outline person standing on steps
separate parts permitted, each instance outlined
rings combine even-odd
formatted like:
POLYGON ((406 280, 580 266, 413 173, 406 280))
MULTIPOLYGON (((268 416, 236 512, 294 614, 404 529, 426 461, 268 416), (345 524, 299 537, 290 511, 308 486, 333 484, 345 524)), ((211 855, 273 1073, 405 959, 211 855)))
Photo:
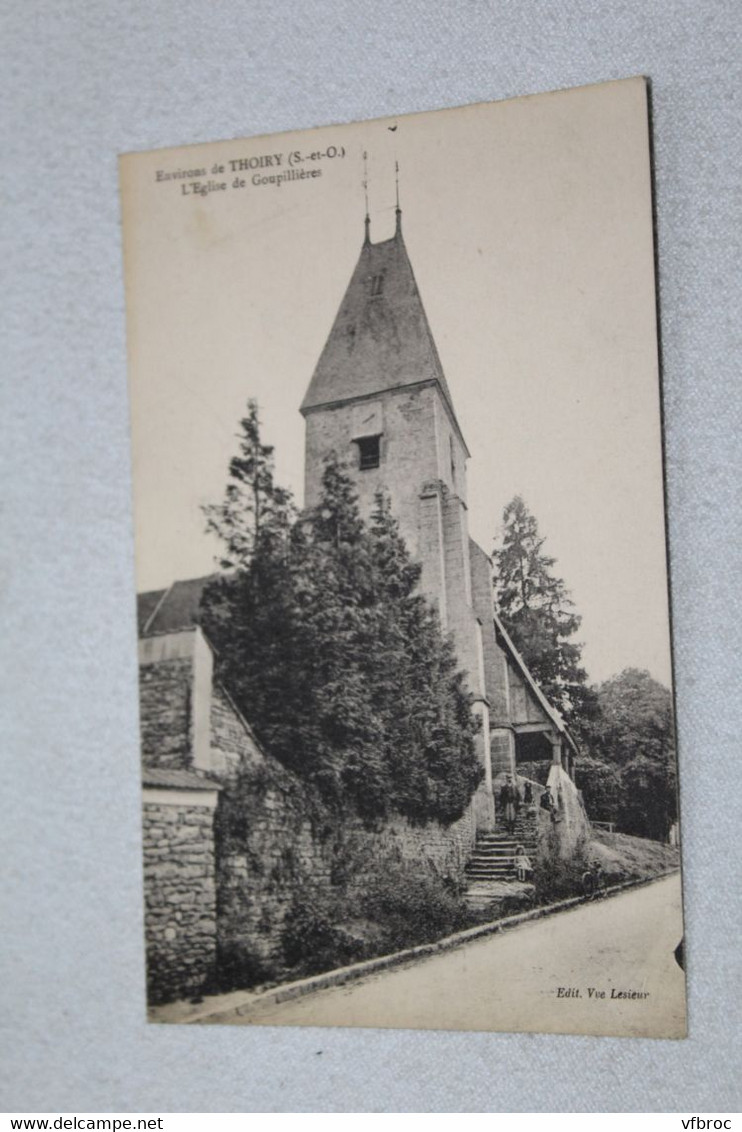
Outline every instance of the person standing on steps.
POLYGON ((505 782, 500 791, 500 801, 503 811, 505 825, 508 831, 512 834, 515 829, 516 813, 516 789, 511 775, 507 775, 505 782))

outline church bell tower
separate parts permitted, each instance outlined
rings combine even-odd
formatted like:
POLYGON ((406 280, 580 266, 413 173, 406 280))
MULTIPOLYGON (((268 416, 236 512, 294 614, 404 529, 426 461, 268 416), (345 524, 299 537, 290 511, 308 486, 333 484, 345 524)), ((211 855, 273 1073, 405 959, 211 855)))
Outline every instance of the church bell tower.
POLYGON ((491 607, 474 609, 483 587, 473 580, 466 506, 466 461, 469 456, 403 239, 400 206, 396 206, 394 236, 372 244, 369 217, 365 218, 365 233, 358 260, 300 409, 306 421, 305 478, 305 506, 313 506, 319 499, 326 456, 334 451, 356 484, 361 513, 369 517, 377 490, 384 489, 411 554, 422 564, 421 589, 437 606, 443 630, 451 634, 482 726, 477 742, 486 777, 474 801, 478 829, 490 829, 494 820, 489 735, 489 707, 485 687, 482 635, 483 617, 491 624, 491 607))

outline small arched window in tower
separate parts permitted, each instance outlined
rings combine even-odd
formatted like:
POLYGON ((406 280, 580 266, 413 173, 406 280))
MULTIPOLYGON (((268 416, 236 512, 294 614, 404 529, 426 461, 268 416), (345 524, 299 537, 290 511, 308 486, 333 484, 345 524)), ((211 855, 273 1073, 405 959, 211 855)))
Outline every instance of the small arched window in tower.
POLYGON ((381 437, 378 435, 360 438, 356 440, 359 450, 359 470, 367 470, 379 467, 380 461, 380 443, 381 437))
POLYGON ((455 486, 456 480, 456 468, 455 449, 453 437, 449 435, 450 467, 452 484, 455 486))
POLYGON ((371 297, 378 297, 382 295, 383 289, 384 275, 382 273, 372 276, 371 283, 371 297))

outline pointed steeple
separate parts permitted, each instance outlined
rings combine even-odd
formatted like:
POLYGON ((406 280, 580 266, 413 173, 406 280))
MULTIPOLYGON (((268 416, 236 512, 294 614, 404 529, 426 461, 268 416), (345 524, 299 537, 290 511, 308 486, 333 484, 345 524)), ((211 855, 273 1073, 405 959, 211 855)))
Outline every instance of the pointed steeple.
POLYGON ((402 234, 399 203, 395 209, 395 233, 391 238, 377 243, 370 242, 370 223, 367 215, 365 221, 365 236, 359 258, 301 407, 303 415, 321 406, 368 397, 385 391, 433 381, 437 384, 460 435, 450 393, 424 309, 402 234))

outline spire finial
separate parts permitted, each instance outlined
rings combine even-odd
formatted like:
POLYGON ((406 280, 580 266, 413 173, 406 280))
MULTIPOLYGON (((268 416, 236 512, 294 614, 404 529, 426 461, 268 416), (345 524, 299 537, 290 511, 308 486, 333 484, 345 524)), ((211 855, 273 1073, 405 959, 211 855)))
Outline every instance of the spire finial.
POLYGON ((396 234, 401 234, 401 212, 399 194, 399 165, 397 160, 395 160, 395 182, 396 204, 395 210, 396 224, 396 234))
POLYGON ((367 159, 367 153, 364 149, 363 153, 364 173, 362 185, 363 184, 365 203, 365 217, 364 221, 365 231, 365 243, 370 242, 370 218, 369 213, 368 190, 367 159))

